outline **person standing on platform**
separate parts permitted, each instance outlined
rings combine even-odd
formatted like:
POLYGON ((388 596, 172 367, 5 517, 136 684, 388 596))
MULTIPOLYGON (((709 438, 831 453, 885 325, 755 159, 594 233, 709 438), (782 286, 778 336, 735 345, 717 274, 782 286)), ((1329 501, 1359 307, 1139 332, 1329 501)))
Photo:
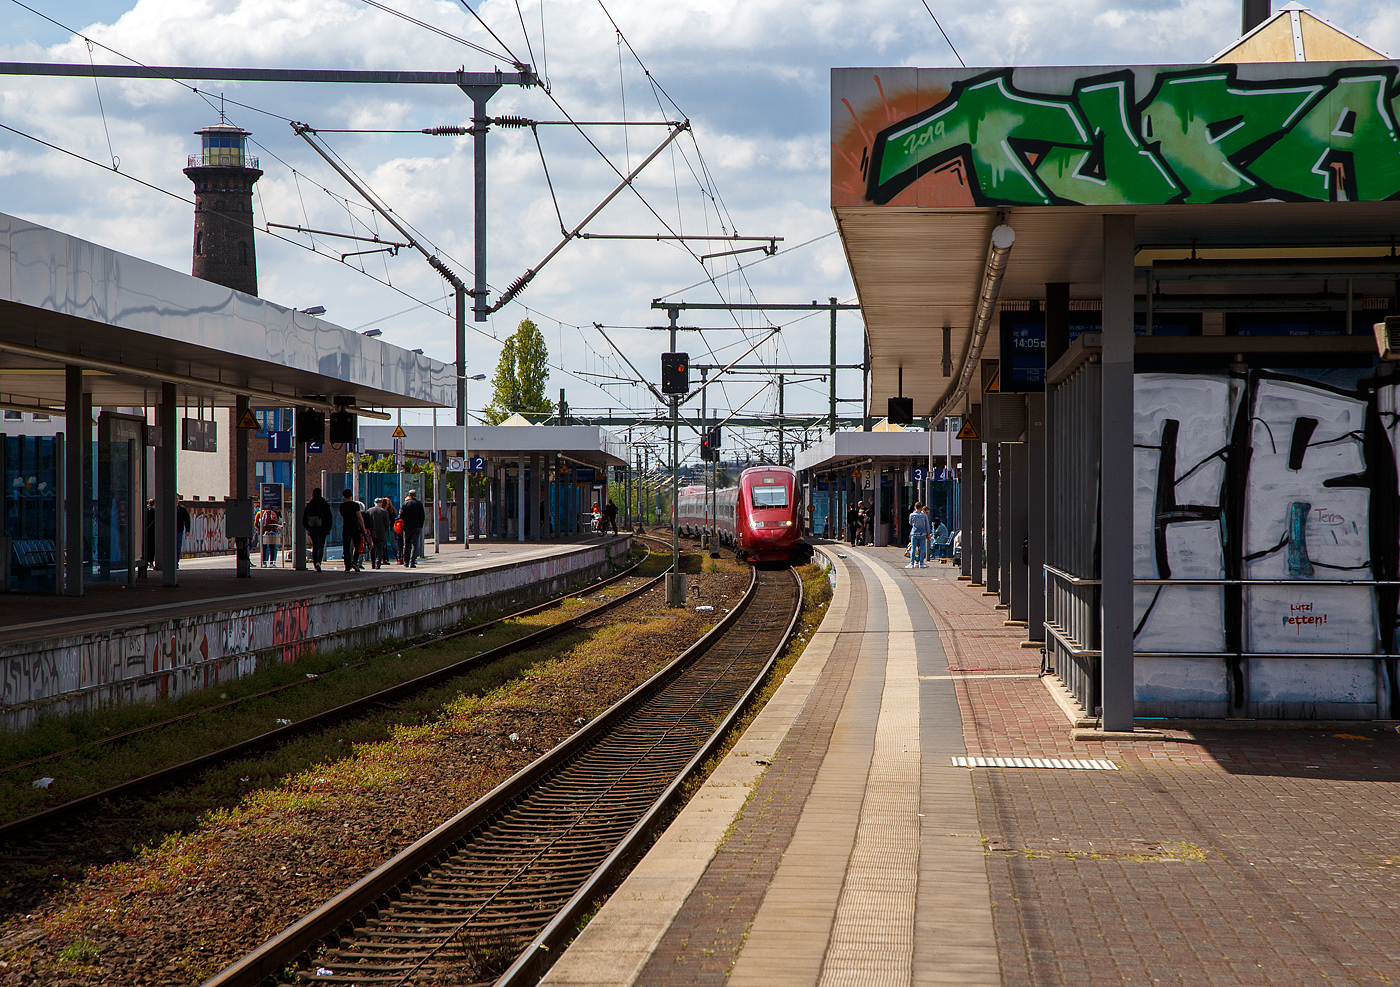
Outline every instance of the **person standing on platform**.
POLYGON ((603 516, 604 521, 603 528, 605 533, 610 525, 613 535, 619 534, 617 523, 617 508, 614 502, 609 499, 604 507, 603 516))
POLYGON ((418 500, 416 490, 409 490, 400 512, 400 517, 403 522, 404 556, 407 567, 416 567, 418 555, 418 543, 426 518, 424 508, 418 500))
POLYGON ((342 503, 338 506, 342 519, 342 528, 345 572, 361 570, 360 553, 360 546, 364 533, 361 505, 353 499, 353 491, 349 488, 344 488, 342 495, 342 503))
POLYGON ((177 520, 176 543, 176 568, 178 568, 183 549, 184 536, 191 531, 191 515, 183 503, 183 495, 177 495, 177 520))
POLYGON ((860 512, 858 507, 854 502, 848 505, 846 513, 846 517, 847 539, 848 543, 854 545, 856 541, 857 530, 860 520, 860 512))
POLYGON ((372 545, 370 552, 370 559, 373 570, 388 562, 388 541, 393 523, 390 513, 386 508, 387 498, 381 498, 376 501, 374 506, 365 513, 372 545))
POLYGON ((936 556, 940 561, 946 558, 946 554, 949 534, 948 529, 940 518, 935 524, 933 530, 933 541, 935 546, 936 556))
POLYGON ((278 561, 278 551, 281 519, 278 511, 272 508, 265 508, 256 516, 257 526, 261 538, 262 552, 262 567, 275 566, 278 561))
POLYGON ((332 529, 334 518, 329 504, 323 496, 321 488, 313 488, 311 497, 302 512, 302 524, 312 540, 312 560, 315 570, 320 572, 324 561, 326 540, 332 529))
POLYGON ((929 534, 929 516, 924 512, 922 503, 916 503, 908 519, 910 531, 910 561, 905 568, 922 568, 927 567, 926 558, 926 550, 929 534))

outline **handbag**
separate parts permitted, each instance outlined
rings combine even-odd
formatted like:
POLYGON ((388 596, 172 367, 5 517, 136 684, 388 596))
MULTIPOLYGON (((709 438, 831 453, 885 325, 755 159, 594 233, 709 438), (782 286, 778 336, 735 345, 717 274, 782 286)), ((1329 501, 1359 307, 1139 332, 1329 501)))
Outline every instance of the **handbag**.
POLYGON ((404 529, 403 520, 400 518, 394 520, 393 526, 393 530, 396 535, 401 535, 404 529))

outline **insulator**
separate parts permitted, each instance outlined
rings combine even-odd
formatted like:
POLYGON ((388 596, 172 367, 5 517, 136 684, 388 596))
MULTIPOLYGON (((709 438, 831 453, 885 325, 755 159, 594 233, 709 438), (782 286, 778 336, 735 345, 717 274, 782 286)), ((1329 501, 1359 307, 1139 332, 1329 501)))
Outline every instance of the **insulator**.
POLYGON ((531 126, 536 122, 527 118, 519 116, 508 115, 494 118, 492 122, 499 127, 510 128, 522 128, 531 126))
POLYGON ((514 296, 526 285, 533 275, 533 272, 529 272, 516 279, 508 288, 505 294, 509 296, 514 296))
POLYGON ((458 136, 469 135, 473 133, 472 129, 468 127, 456 126, 437 126, 435 127, 423 129, 421 132, 428 135, 437 136, 458 136))

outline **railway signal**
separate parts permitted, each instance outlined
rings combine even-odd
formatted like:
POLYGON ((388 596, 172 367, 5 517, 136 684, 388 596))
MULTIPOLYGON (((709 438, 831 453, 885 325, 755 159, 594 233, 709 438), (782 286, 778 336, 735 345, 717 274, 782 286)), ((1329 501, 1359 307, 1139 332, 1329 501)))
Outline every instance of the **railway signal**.
POLYGON ((670 395, 686 395, 689 391, 689 367, 688 354, 673 352, 662 354, 662 393, 670 395))

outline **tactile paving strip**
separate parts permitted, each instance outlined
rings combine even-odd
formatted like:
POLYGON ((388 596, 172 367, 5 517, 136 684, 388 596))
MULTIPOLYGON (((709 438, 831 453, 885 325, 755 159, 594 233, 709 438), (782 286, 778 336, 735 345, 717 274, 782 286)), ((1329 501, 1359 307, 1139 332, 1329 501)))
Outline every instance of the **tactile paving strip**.
POLYGON ((951 759, 955 767, 1043 768, 1056 769, 1105 770, 1117 771, 1119 767, 1112 761, 1100 759, 1013 757, 955 756, 951 759))

